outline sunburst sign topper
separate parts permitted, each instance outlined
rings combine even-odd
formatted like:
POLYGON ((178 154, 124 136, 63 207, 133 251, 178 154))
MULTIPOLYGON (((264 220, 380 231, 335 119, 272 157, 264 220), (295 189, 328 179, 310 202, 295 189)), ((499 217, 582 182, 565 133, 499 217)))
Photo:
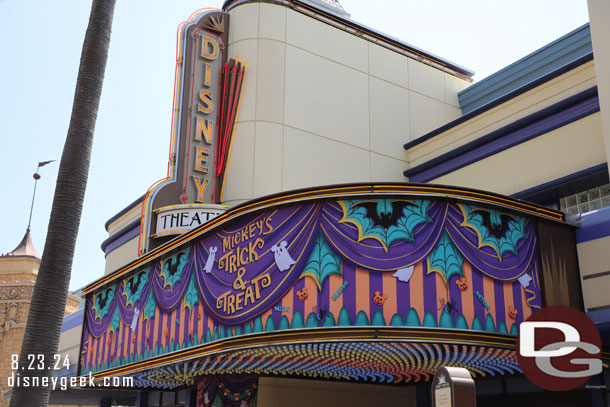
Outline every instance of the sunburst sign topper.
POLYGON ((224 212, 226 208, 218 205, 222 201, 225 177, 230 155, 232 138, 246 67, 245 62, 237 57, 228 60, 227 49, 229 14, 215 9, 196 12, 179 27, 171 143, 167 177, 153 185, 146 194, 143 201, 139 253, 144 253, 164 242, 163 237, 183 233, 200 225, 224 212))

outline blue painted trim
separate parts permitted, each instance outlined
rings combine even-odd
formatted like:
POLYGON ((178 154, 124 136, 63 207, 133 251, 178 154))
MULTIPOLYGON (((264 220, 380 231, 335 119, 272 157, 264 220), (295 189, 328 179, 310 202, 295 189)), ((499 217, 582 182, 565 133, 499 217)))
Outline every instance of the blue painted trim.
POLYGON ((140 224, 141 220, 137 219, 121 229, 114 234, 108 238, 101 244, 101 248, 106 255, 128 241, 139 235, 140 229, 140 224))
POLYGON ((589 318, 597 325, 599 330, 600 325, 604 325, 606 332, 610 327, 610 326, 606 326, 610 323, 610 308, 607 308, 598 310, 590 311, 586 313, 589 318))
POLYGON ((64 317, 61 329, 62 333, 75 327, 79 326, 83 324, 84 316, 84 309, 81 308, 77 311, 64 317))
POLYGON ((581 216, 581 224, 580 228, 576 230, 576 237, 577 243, 582 243, 610 236, 610 207, 606 207, 581 216))
POLYGON ((106 231, 108 231, 108 228, 111 223, 115 221, 136 206, 142 204, 143 198, 144 200, 145 195, 143 195, 137 199, 130 204, 119 212, 106 221, 105 226, 106 231))
POLYGON ((593 51, 589 24, 587 23, 498 71, 472 85, 458 94, 460 105, 464 115, 490 102, 495 99, 535 80, 593 51))
POLYGON ((511 197, 543 205, 547 204, 556 203, 560 198, 602 185, 606 184, 610 182, 607 163, 603 163, 563 177, 511 195, 511 197))
POLYGON ((415 167, 404 171, 404 175, 410 178, 410 182, 427 182, 510 148, 599 111, 599 103, 597 95, 597 87, 593 87, 526 117, 497 130, 415 167))
POLYGON ((537 87, 544 83, 549 81, 593 59, 593 52, 578 58, 578 59, 561 67, 556 70, 533 81, 482 106, 434 130, 410 142, 404 144, 404 148, 408 150, 432 138, 489 110, 532 89, 537 87))

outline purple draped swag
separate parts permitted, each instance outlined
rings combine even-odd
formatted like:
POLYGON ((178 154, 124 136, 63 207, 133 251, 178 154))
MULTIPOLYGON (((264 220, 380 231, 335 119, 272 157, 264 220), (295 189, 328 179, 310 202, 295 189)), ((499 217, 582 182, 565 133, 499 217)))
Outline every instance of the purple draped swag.
POLYGON ((131 324, 136 307, 143 315, 151 291, 159 311, 170 312, 178 306, 187 293, 195 289, 207 313, 219 323, 231 325, 241 324, 263 313, 278 302, 296 282, 308 261, 316 240, 321 233, 332 252, 344 262, 375 272, 393 272, 426 260, 434 250, 445 232, 455 247, 472 267, 492 278, 506 282, 514 281, 527 272, 533 281, 526 289, 528 303, 534 307, 540 307, 537 249, 537 241, 533 220, 525 219, 524 235, 515 242, 516 250, 500 254, 488 245, 482 245, 476 232, 465 224, 464 213, 457 203, 430 200, 427 212, 428 220, 417 224, 412 231, 412 239, 396 239, 386 247, 377 239, 359 236, 360 230, 351 222, 345 221, 344 207, 336 202, 317 202, 286 207, 240 218, 212 234, 206 235, 185 247, 180 248, 142 269, 125 277, 114 286, 114 295, 110 302, 101 307, 103 296, 111 292, 103 287, 87 297, 87 326, 94 337, 99 337, 112 321, 116 306, 124 324, 131 324), (127 281, 142 271, 148 278, 142 278, 138 287, 127 281))

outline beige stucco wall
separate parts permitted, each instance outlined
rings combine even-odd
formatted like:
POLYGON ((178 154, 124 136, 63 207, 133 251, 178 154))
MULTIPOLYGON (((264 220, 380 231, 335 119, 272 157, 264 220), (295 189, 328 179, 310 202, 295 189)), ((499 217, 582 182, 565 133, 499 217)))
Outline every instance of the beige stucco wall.
POLYGON ((581 274, 584 297, 584 305, 587 310, 610 306, 610 275, 607 274, 610 270, 610 237, 604 237, 604 238, 588 241, 577 245, 579 264, 581 274))
POLYGON ((307 380, 272 378, 259 378, 257 405, 261 407, 272 407, 289 406, 294 407, 327 406, 374 407, 398 407, 416 405, 415 386, 401 387, 351 383, 327 382, 319 380, 307 380))
POLYGON ((595 68, 598 78, 598 90, 600 106, 602 114, 603 132, 605 143, 605 148, 606 156, 610 158, 610 46, 608 42, 610 35, 610 26, 608 22, 610 18, 610 3, 605 0, 588 0, 588 7, 591 31, 593 50, 595 57, 595 68))
POLYGON ((79 358, 80 343, 83 325, 82 323, 72 328, 62 332, 60 336, 60 340, 58 348, 58 352, 61 356, 62 363, 67 355, 71 367, 78 364, 79 358))
POLYGON ((104 273, 105 275, 110 273, 129 263, 137 258, 139 238, 137 235, 136 237, 128 241, 106 255, 105 271, 104 273))
POLYGON ((142 209, 141 204, 137 204, 121 216, 109 224, 107 230, 110 236, 123 228, 128 225, 135 220, 140 218, 142 209))
POLYGON ((407 168, 407 157, 402 145, 459 116, 457 92, 470 84, 466 81, 280 5, 267 3, 247 3, 231 9, 228 56, 244 58, 248 65, 236 126, 223 203, 233 205, 266 194, 305 187, 347 182, 390 181, 407 181, 401 173, 407 168))
POLYGON ((596 85, 596 79, 594 62, 590 61, 543 84, 503 103, 418 145, 411 148, 408 152, 409 168, 414 167, 488 134, 505 126, 592 87, 596 85))
MULTIPOLYGON (((113 250, 106 255, 105 271, 104 272, 105 275, 110 273, 138 258, 138 251, 139 237, 135 237, 114 250, 113 250)), ((119 231, 136 220, 140 219, 141 213, 141 206, 139 203, 109 224, 107 229, 110 237, 111 236, 119 231)))
POLYGON ((598 112, 545 134, 483 159, 450 173, 430 181, 432 183, 470 187, 510 195, 606 162, 601 131, 600 113, 598 112))

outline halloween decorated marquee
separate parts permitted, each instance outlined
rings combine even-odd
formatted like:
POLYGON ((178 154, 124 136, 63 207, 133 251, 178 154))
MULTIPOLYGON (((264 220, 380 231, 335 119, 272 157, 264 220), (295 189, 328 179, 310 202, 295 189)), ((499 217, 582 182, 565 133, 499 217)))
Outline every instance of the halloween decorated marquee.
POLYGON ((392 382, 429 379, 440 365, 464 366, 477 375, 519 372, 513 350, 519 323, 543 305, 543 281, 542 224, 553 224, 569 235, 571 228, 563 222, 562 213, 503 197, 470 190, 419 185, 348 185, 280 194, 243 204, 178 238, 86 288, 86 306, 79 372, 97 376, 131 374, 141 386, 171 388, 195 383, 198 377, 242 375, 289 375, 392 382))

